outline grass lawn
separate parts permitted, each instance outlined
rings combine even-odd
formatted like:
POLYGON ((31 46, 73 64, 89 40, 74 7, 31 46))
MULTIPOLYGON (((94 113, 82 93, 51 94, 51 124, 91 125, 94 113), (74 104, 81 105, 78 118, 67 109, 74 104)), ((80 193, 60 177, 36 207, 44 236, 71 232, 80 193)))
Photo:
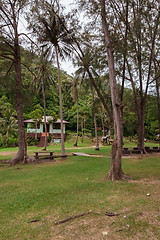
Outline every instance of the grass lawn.
MULTIPOLYGON (((51 240, 79 240, 130 239, 160 239, 160 155, 149 156, 145 157, 129 157, 122 160, 123 171, 132 177, 133 180, 112 182, 110 181, 103 181, 109 169, 110 156, 110 147, 102 147, 96 154, 105 156, 107 157, 96 157, 70 156, 66 159, 58 159, 56 163, 52 162, 45 162, 34 165, 31 164, 27 165, 6 166, 0 167, 0 240, 7 240, 14 239, 22 240, 26 239, 51 240), (88 211, 93 211, 94 213, 74 219, 65 223, 56 225, 55 221, 88 211), (108 212, 117 212, 121 215, 110 217, 105 215, 106 210, 108 212), (34 222, 30 222, 36 219, 40 221, 34 222), (147 196, 148 192, 151 195, 147 196)), ((87 148, 85 149, 76 149, 76 151, 95 154, 94 148, 87 148)), ((74 151, 72 149, 67 149, 68 154, 74 151)), ((7 155, 1 157, 9 157, 9 151, 7 155)), ((33 147, 29 150, 35 151, 33 147)), ((57 147, 56 152, 60 151, 57 147)))

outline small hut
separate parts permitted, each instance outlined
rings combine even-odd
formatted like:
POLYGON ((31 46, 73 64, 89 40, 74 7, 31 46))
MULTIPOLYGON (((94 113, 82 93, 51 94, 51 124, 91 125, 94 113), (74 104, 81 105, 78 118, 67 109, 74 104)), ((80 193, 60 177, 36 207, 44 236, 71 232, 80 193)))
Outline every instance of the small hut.
MULTIPOLYGON (((31 137, 33 138, 37 133, 37 138, 41 140, 40 141, 39 146, 42 147, 44 146, 45 132, 44 121, 44 117, 43 115, 41 122, 40 121, 37 125, 37 130, 36 127, 35 120, 33 119, 29 119, 24 121, 27 125, 27 137, 31 137)), ((48 138, 51 134, 53 137, 53 142, 56 143, 60 143, 61 139, 61 120, 59 119, 55 122, 53 122, 53 118, 50 116, 46 116, 47 132, 47 134, 48 138)), ((65 135, 66 124, 70 123, 66 121, 63 121, 63 128, 64 140, 66 136, 65 135)))

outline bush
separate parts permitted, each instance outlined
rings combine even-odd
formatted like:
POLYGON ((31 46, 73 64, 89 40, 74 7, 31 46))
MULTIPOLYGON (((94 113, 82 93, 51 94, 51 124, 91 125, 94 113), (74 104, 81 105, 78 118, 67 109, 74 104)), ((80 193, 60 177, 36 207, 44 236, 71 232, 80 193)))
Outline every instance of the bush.
POLYGON ((27 137, 26 140, 27 146, 31 146, 38 145, 39 141, 39 139, 36 139, 32 137, 27 137))

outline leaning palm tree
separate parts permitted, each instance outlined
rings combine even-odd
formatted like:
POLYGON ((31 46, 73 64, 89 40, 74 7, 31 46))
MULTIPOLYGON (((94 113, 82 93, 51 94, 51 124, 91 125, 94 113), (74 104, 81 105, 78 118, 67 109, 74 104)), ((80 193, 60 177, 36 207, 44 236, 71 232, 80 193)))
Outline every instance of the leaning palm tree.
POLYGON ((57 1, 53 3, 49 3, 48 1, 43 1, 43 5, 42 3, 41 8, 40 10, 40 5, 36 13, 37 21, 33 28, 35 33, 39 36, 38 37, 39 41, 47 44, 53 47, 54 53, 55 53, 58 71, 58 75, 59 97, 60 110, 61 128, 61 138, 62 156, 66 156, 64 143, 63 122, 62 101, 62 97, 61 82, 59 57, 63 58, 63 60, 65 56, 69 55, 71 51, 70 49, 71 39, 68 32, 66 30, 66 23, 62 13, 60 13, 60 7, 57 1))

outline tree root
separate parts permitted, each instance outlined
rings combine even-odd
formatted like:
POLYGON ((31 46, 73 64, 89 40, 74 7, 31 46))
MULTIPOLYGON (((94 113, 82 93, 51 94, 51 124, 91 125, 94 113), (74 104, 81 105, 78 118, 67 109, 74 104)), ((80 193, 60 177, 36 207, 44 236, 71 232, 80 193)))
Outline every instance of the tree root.
POLYGON ((110 172, 109 172, 105 178, 104 177, 104 181, 110 180, 114 181, 119 180, 127 180, 132 179, 132 177, 124 174, 123 171, 120 175, 116 175, 110 172))
MULTIPOLYGON (((102 214, 100 212, 88 211, 90 212, 85 212, 75 215, 72 216, 61 220, 55 222, 55 224, 59 224, 67 222, 73 219, 78 218, 82 216, 92 214, 90 213, 95 214, 102 214)), ((105 212, 105 215, 110 216, 108 217, 117 216, 121 214, 121 213, 114 212, 116 213, 112 212, 105 212)))
POLYGON ((30 157, 27 155, 24 159, 23 164, 30 164, 30 163, 34 164, 38 163, 38 160, 35 158, 34 157, 30 157))
POLYGON ((77 147, 78 147, 77 143, 76 143, 72 146, 77 147))
POLYGON ((21 162, 24 164, 30 164, 28 163, 36 164, 37 162, 37 160, 33 157, 29 157, 28 154, 25 158, 23 155, 23 157, 19 155, 17 155, 11 159, 9 163, 11 165, 15 165, 21 162))

